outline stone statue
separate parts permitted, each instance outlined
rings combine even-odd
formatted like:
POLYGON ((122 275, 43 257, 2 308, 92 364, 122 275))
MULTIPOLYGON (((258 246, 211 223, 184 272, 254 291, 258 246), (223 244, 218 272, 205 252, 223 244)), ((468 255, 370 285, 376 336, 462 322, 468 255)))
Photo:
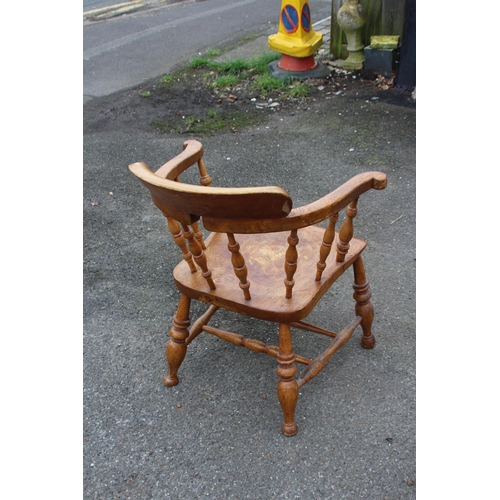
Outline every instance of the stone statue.
POLYGON ((347 59, 342 63, 342 67, 346 69, 362 69, 364 61, 364 46, 362 40, 362 34, 361 30, 366 23, 366 16, 363 7, 359 4, 359 0, 345 0, 337 15, 337 21, 340 28, 345 32, 347 40, 347 48, 349 55, 347 59))

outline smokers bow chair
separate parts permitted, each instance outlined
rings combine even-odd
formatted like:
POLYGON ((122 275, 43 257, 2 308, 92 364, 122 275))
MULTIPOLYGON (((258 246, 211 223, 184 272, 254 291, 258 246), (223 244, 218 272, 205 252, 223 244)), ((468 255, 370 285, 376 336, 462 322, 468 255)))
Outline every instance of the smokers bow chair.
POLYGON ((166 348, 168 371, 162 382, 169 387, 178 384, 178 370, 185 356, 188 345, 203 331, 228 341, 277 358, 278 397, 284 416, 282 431, 287 437, 296 434, 298 429, 294 416, 300 388, 320 372, 334 353, 347 342, 358 326, 362 328, 361 345, 365 348, 373 348, 375 341, 371 328, 374 313, 361 255, 367 243, 353 236, 353 221, 359 196, 371 189, 380 190, 386 188, 386 175, 379 172, 368 172, 357 175, 329 194, 310 204, 293 209, 290 195, 280 187, 230 188, 212 187, 203 160, 203 147, 198 141, 189 140, 184 143, 184 151, 154 172, 143 162, 134 163, 128 167, 149 190, 154 203, 167 219, 169 229, 184 258, 173 270, 175 282, 180 292, 180 299, 166 348), (329 288, 351 266, 354 272, 355 319, 338 334, 303 321, 329 288), (208 325, 209 320, 219 308, 279 324, 277 347, 208 325), (292 347, 291 327, 329 336, 333 339, 324 352, 312 360, 295 354, 292 347), (179 175, 196 162, 199 169, 201 186, 181 183, 179 175), (192 298, 209 304, 208 309, 190 326, 189 312, 192 298), (346 207, 345 219, 337 233, 335 228, 340 211, 346 207), (205 229, 212 232, 204 242, 198 223, 201 217, 205 229), (307 366, 297 378, 296 362, 307 366), (328 219, 327 229, 315 225, 328 219))

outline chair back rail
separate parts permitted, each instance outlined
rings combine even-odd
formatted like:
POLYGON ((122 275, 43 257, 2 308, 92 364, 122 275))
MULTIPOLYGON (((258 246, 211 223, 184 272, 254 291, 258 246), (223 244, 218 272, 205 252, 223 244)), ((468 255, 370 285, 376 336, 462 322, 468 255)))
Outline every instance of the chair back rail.
MULTIPOLYGON (((154 203, 163 213, 187 224, 197 221, 201 216, 234 220, 242 220, 250 217, 254 219, 273 219, 286 217, 291 210, 292 202, 287 192, 281 188, 273 186, 254 188, 219 188, 189 185, 173 180, 162 179, 156 176, 145 163, 139 162, 131 165, 130 169, 150 191, 154 203)), ((221 231, 237 233, 239 231, 221 231)))
POLYGON ((316 201, 304 206, 292 209, 287 216, 276 220, 268 218, 254 219, 247 217, 237 221, 228 218, 207 216, 203 217, 203 225, 208 231, 227 232, 251 234, 287 231, 301 228, 322 222, 332 215, 339 212, 354 200, 370 189, 381 190, 387 186, 387 176, 383 172, 372 172, 359 173, 330 193, 316 201))

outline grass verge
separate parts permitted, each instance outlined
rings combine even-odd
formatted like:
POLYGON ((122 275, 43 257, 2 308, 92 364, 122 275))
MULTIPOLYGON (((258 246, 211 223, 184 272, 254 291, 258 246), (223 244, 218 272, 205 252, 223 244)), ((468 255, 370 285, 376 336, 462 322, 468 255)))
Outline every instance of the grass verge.
POLYGON ((252 100, 271 97, 275 101, 308 97, 311 88, 302 81, 290 79, 277 79, 269 73, 268 64, 277 59, 281 54, 267 52, 254 58, 244 59, 236 59, 224 62, 214 60, 220 53, 216 50, 209 50, 206 56, 193 58, 184 69, 161 77, 156 85, 146 93, 142 93, 141 97, 149 97, 168 104, 170 115, 155 121, 154 126, 167 133, 174 133, 203 135, 230 130, 234 132, 243 127, 260 123, 266 119, 265 115, 247 104, 252 100), (242 103, 247 102, 246 108, 242 103))

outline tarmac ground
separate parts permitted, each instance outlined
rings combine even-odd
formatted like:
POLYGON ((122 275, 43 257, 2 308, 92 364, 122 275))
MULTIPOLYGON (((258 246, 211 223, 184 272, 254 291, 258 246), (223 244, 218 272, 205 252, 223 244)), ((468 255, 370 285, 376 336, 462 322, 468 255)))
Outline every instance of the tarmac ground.
MULTIPOLYGON (((416 110, 410 94, 370 91, 356 89, 309 100, 306 105, 270 113, 267 121, 258 125, 200 138, 159 132, 142 119, 135 128, 133 110, 123 126, 87 127, 84 136, 84 355, 84 499, 94 499, 338 499, 403 500, 416 498, 415 400, 416 150, 416 110), (165 347, 179 295, 172 278, 172 269, 179 260, 178 250, 149 194, 127 168, 133 162, 144 161, 154 170, 181 151, 184 139, 198 138, 204 146, 204 159, 215 186, 280 185, 290 193, 296 207, 320 198, 360 172, 378 170, 388 174, 388 187, 382 191, 371 191, 360 198, 354 234, 367 241, 364 259, 375 311, 373 330, 377 340, 374 350, 363 350, 359 344, 360 328, 320 374, 302 389, 296 411, 299 433, 290 439, 281 434, 282 413, 276 395, 276 360, 202 334, 190 345, 179 374, 180 385, 168 389, 160 383, 166 369, 165 347)), ((346 273, 317 307, 310 320, 333 330, 348 324, 354 313, 351 277, 346 273)), ((210 323, 276 345, 277 326, 218 312, 210 323)), ((125 102, 133 90, 94 100, 83 108, 87 124, 125 102)), ((302 331, 294 331, 295 351, 313 357, 326 342, 302 331)), ((193 305, 193 318, 203 310, 193 305)))

